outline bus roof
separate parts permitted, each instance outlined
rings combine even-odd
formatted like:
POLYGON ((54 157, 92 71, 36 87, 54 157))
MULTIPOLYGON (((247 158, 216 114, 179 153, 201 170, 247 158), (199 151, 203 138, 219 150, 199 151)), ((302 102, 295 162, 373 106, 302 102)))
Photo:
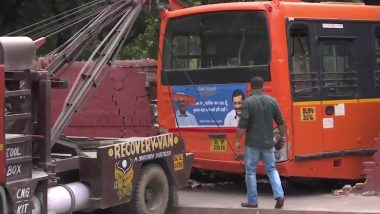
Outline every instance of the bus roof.
POLYGON ((212 4, 199 6, 191 7, 186 8, 172 11, 168 11, 168 18, 173 18, 175 17, 188 15, 200 13, 205 13, 222 11, 237 10, 264 10, 266 9, 265 5, 269 6, 273 3, 269 2, 235 2, 231 3, 226 3, 212 4))
POLYGON ((169 11, 166 14, 168 18, 171 18, 193 14, 223 11, 250 10, 267 10, 271 7, 273 8, 277 7, 281 10, 283 10, 283 16, 285 17, 309 19, 325 19, 348 20, 359 20, 380 21, 380 6, 372 6, 361 3, 334 2, 314 3, 300 2, 282 1, 278 2, 264 1, 259 2, 241 2, 225 3, 205 5, 169 11))
POLYGON ((341 2, 339 3, 335 2, 315 3, 309 3, 301 2, 297 3, 287 2, 281 2, 280 5, 284 12, 285 17, 299 18, 312 19, 324 19, 347 20, 359 20, 380 21, 380 6, 373 6, 355 3, 345 3, 341 2))

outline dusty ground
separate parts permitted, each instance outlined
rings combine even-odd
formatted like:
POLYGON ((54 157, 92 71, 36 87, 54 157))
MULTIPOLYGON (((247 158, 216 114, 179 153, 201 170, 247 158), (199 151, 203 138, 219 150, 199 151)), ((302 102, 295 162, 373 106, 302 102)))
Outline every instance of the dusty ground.
MULTIPOLYGON (((183 213, 249 213, 261 213, 278 213, 273 209, 275 202, 272 196, 270 185, 265 183, 259 183, 259 209, 255 211, 248 208, 241 208, 239 203, 246 200, 245 183, 238 184, 232 183, 226 184, 204 184, 194 189, 179 190, 179 208, 176 212, 183 213), (262 209, 270 212, 261 212, 262 209), (217 209, 219 208, 229 208, 227 209, 217 209), (187 208, 188 212, 184 208, 187 208), (208 210, 208 212, 203 211, 208 210)), ((284 208, 283 206, 284 213, 305 213, 299 211, 318 211, 315 213, 333 213, 337 212, 348 213, 380 213, 380 196, 364 196, 357 194, 352 194, 340 196, 334 196, 329 189, 319 185, 315 186, 311 185, 291 186, 286 189, 286 198, 284 208)))

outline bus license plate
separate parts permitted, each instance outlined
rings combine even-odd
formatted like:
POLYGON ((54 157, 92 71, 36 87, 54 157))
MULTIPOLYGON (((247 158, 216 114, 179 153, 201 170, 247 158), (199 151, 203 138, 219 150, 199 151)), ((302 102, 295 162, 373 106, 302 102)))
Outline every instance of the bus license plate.
POLYGON ((215 152, 226 152, 227 150, 227 142, 226 138, 211 138, 210 141, 210 151, 215 152))

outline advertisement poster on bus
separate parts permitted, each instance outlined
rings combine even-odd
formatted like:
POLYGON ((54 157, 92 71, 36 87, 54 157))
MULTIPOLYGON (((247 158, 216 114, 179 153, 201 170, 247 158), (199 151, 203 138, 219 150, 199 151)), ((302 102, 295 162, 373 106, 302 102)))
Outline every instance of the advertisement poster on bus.
POLYGON ((223 85, 201 85, 179 86, 173 86, 173 104, 176 116, 175 119, 175 123, 177 127, 192 127, 205 126, 209 127, 222 126, 236 127, 239 117, 242 103, 246 95, 247 88, 246 84, 227 84, 223 85))

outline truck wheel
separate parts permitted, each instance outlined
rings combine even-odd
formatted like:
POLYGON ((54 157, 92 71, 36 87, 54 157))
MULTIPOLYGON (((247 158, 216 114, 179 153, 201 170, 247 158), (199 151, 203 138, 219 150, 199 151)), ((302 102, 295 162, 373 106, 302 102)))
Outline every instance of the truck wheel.
POLYGON ((5 189, 1 186, 0 187, 0 213, 8 213, 8 207, 6 193, 5 189))
POLYGON ((168 180, 164 171, 159 165, 155 164, 150 164, 143 167, 131 202, 128 206, 132 212, 129 213, 144 214, 164 214, 168 208, 169 194, 169 187, 168 180))
POLYGON ((172 209, 178 206, 179 202, 179 198, 178 191, 177 187, 173 184, 171 184, 169 188, 169 209, 172 209))

